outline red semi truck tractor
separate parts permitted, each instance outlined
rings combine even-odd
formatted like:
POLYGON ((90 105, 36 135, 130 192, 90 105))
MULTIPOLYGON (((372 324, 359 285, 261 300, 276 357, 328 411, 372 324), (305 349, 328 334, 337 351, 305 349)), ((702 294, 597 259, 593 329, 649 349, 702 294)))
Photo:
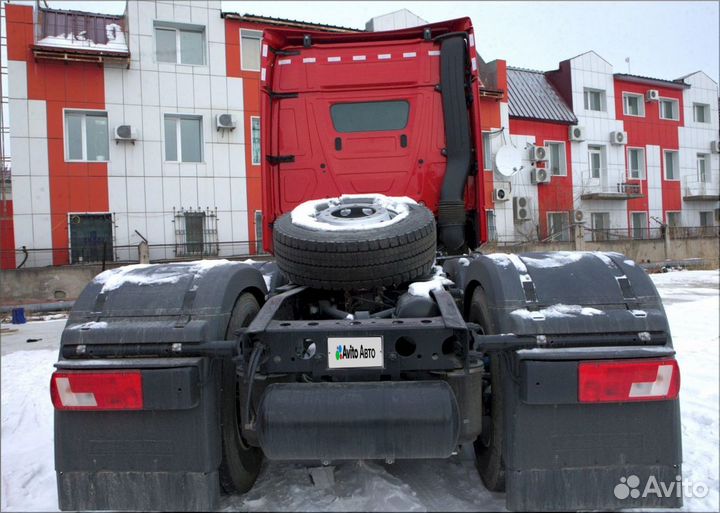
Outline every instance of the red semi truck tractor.
POLYGON ((474 177, 482 158, 477 65, 472 25, 467 18, 392 32, 336 34, 286 29, 265 30, 262 48, 262 172, 266 247, 276 259, 263 263, 208 261, 123 267, 98 275, 76 302, 62 336, 60 356, 50 383, 55 412, 55 450, 59 503, 61 510, 203 510, 217 508, 221 493, 244 493, 252 487, 264 459, 324 463, 353 459, 394 460, 450 457, 464 446, 473 446, 479 474, 488 490, 504 491, 509 510, 557 510, 680 507, 681 497, 618 497, 612 492, 625 475, 674 483, 681 472, 679 372, 663 305, 652 282, 641 268, 618 253, 590 252, 487 254, 474 250, 486 240, 483 181, 474 177))

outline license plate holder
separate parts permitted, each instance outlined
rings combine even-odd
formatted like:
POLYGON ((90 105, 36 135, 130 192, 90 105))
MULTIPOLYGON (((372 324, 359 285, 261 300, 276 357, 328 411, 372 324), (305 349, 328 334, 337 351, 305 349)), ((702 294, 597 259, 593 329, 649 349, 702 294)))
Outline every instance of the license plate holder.
POLYGON ((379 368, 384 368, 383 343, 383 337, 378 336, 374 337, 328 337, 327 356, 329 369, 379 368))

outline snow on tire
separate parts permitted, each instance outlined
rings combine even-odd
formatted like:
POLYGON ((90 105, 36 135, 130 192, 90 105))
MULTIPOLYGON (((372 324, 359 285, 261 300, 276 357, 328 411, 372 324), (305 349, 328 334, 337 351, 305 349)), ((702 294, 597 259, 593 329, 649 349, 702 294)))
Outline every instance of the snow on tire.
POLYGON ((394 198, 375 194, 371 195, 346 195, 335 198, 309 201, 300 205, 290 213, 278 218, 273 227, 274 251, 278 267, 293 283, 324 289, 338 290, 347 289, 364 289, 382 286, 399 285, 427 275, 433 267, 436 250, 436 230, 434 217, 428 209, 408 198, 394 198))

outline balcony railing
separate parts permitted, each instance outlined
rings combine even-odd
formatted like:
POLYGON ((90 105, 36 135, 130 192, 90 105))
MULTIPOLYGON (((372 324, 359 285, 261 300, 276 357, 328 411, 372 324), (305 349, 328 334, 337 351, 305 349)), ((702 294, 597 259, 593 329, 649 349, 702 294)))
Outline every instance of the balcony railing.
POLYGON ((600 170, 600 176, 604 175, 608 178, 602 178, 594 177, 590 171, 586 171, 582 173, 582 193, 581 198, 587 200, 591 199, 614 200, 625 200, 635 198, 644 197, 643 184, 642 180, 618 180, 618 175, 622 177, 627 176, 623 173, 614 173, 609 176, 608 170, 600 170))
POLYGON ((683 181, 683 199, 687 201, 715 201, 720 200, 720 185, 717 180, 713 181, 703 181, 699 180, 694 176, 688 176, 683 181))
POLYGON ((126 64, 129 60, 127 20, 124 15, 115 15, 43 8, 39 8, 35 30, 35 43, 32 48, 35 58, 70 61, 108 62, 120 59, 126 64))

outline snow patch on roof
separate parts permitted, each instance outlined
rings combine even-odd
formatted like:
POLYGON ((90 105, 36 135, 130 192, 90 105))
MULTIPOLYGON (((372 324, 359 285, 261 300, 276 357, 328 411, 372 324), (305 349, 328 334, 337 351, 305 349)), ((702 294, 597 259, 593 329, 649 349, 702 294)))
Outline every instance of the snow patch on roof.
POLYGON ((454 282, 447 278, 441 266, 437 265, 433 266, 434 272, 433 276, 427 281, 412 282, 407 290, 412 296, 426 297, 430 298, 430 292, 442 290, 446 285, 452 285, 454 282))
POLYGON ((541 320, 544 318, 551 318, 574 317, 580 315, 586 316, 605 315, 603 311, 594 308, 586 307, 579 305, 574 305, 556 304, 546 308, 534 311, 530 311, 526 309, 517 309, 512 311, 511 314, 525 319, 534 320, 541 320))
POLYGON ((291 213, 291 220, 294 225, 316 231, 339 231, 346 232, 371 230, 395 224, 409 215, 408 204, 417 204, 413 199, 406 197, 390 197, 380 194, 347 194, 336 198, 327 198, 307 201, 297 206, 291 213), (373 222, 352 224, 347 226, 331 224, 320 221, 316 218, 320 211, 336 206, 342 201, 354 198, 364 198, 373 200, 373 206, 386 209, 397 214, 392 219, 373 222))
POLYGON ((37 41, 37 45, 43 46, 54 47, 78 49, 88 49, 119 52, 127 53, 129 51, 125 35, 121 26, 115 23, 110 23, 105 26, 106 34, 108 42, 104 44, 95 42, 86 37, 86 31, 81 31, 77 34, 73 33, 63 34, 45 37, 37 41))

